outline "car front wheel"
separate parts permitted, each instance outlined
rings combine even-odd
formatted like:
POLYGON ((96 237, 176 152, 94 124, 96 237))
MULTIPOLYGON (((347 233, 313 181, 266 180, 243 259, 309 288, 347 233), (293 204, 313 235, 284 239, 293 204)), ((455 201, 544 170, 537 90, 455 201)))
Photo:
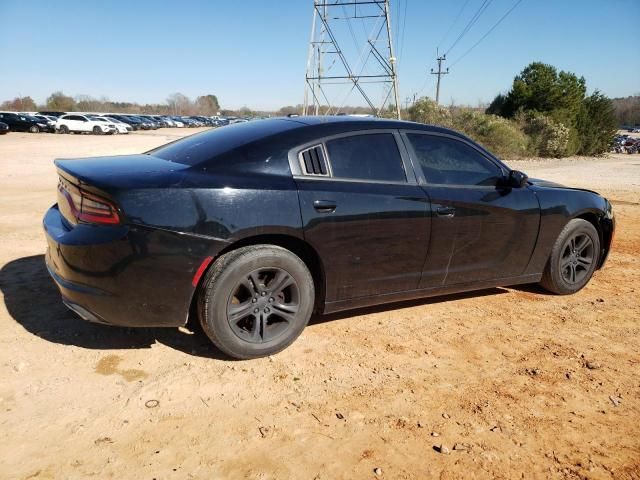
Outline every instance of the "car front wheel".
POLYGON ((93 134, 96 135, 101 135, 103 133, 102 129, 98 126, 94 126, 93 129, 93 134))
POLYGON ((206 334, 219 349, 234 358, 247 359, 271 355, 289 346, 301 333, 307 324, 314 307, 315 294, 313 278, 304 262, 293 253, 281 247, 270 245, 255 245, 234 250, 218 258, 208 271, 201 288, 198 299, 200 322, 206 334))
POLYGON ((590 280, 596 268, 599 259, 600 245, 599 236, 594 226, 588 221, 581 219, 571 219, 558 237, 553 247, 540 284, 548 291, 562 295, 575 293, 584 287, 590 280))

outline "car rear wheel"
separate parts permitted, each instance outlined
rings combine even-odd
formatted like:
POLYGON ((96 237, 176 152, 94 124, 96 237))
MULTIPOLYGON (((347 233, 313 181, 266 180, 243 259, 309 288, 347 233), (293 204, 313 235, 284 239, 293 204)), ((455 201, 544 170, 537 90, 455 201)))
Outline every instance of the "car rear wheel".
POLYGON ((59 132, 62 134, 68 134, 69 132, 69 130, 67 126, 63 125, 61 125, 59 129, 59 132))
POLYGON ((307 324, 314 307, 315 293, 312 276, 303 261, 293 253, 281 247, 269 245, 256 245, 237 249, 219 257, 209 270, 203 282, 198 299, 200 322, 206 334, 219 349, 234 358, 247 359, 271 355, 289 346, 301 333, 307 324))
POLYGON ((96 135, 101 135, 103 133, 101 128, 98 126, 94 126, 93 129, 93 134, 96 135))
POLYGON ((35 125, 33 125, 29 128, 29 132, 32 133, 39 133, 40 131, 39 127, 35 125))
POLYGON ((588 221, 581 219, 572 219, 561 232, 553 247, 540 284, 548 291, 561 295, 572 294, 583 288, 590 280, 596 268, 599 259, 600 245, 599 236, 594 226, 588 221))

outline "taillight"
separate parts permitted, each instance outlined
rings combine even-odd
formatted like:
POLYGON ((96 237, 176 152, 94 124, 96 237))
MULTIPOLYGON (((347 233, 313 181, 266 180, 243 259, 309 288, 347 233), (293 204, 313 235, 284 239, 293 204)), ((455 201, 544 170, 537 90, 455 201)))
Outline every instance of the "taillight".
POLYGON ((120 218, 115 205, 105 199, 80 189, 75 186, 70 184, 62 179, 60 179, 58 186, 59 193, 66 201, 71 214, 74 218, 70 220, 88 223, 101 224, 116 224, 120 223, 120 218))

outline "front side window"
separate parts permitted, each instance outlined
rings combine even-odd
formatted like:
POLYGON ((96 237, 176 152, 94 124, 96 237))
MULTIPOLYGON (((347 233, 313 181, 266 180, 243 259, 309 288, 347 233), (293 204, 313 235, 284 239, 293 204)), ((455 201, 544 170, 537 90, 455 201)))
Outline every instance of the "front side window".
POLYGON ((446 137, 421 134, 406 134, 428 184, 438 184, 480 186, 494 186, 502 176, 501 169, 482 155, 475 149, 461 141, 446 137))
POLYGON ((406 176, 402 160, 393 134, 389 133, 367 134, 350 136, 327 141, 326 147, 332 170, 333 177, 338 178, 375 181, 406 182, 406 176))

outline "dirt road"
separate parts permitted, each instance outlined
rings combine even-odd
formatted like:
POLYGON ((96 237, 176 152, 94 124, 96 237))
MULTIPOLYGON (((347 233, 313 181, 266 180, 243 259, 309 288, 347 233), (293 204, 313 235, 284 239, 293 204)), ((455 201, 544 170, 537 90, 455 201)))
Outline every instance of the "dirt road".
POLYGON ((174 329, 129 330, 88 324, 64 308, 42 262, 45 245, 40 223, 43 213, 55 200, 56 178, 52 158, 140 152, 185 134, 181 130, 169 129, 116 137, 10 134, 0 139, 0 479, 100 478, 175 479, 203 478, 292 479, 382 478, 386 479, 463 478, 640 478, 640 155, 511 164, 533 176, 598 190, 612 199, 618 224, 614 250, 607 265, 581 293, 568 297, 550 296, 535 287, 495 289, 316 318, 291 348, 271 358, 242 362, 223 359, 200 332, 190 334, 174 329))

